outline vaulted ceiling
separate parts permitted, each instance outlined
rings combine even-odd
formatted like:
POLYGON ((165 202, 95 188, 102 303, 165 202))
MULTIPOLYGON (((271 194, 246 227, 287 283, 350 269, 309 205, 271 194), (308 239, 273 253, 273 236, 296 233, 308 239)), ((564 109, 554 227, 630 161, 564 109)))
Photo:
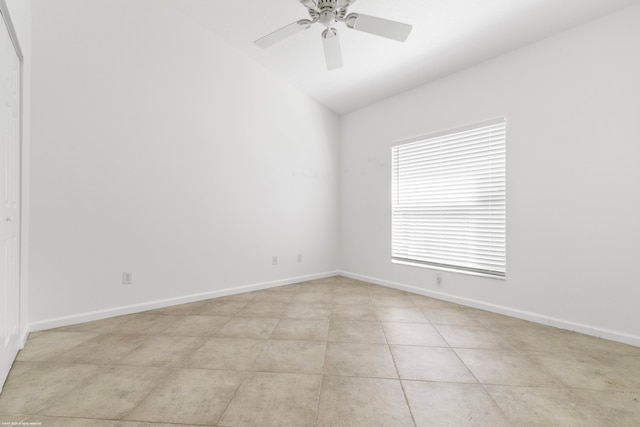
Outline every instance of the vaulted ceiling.
POLYGON ((439 78, 634 3, 640 0, 358 0, 348 10, 412 24, 413 30, 407 41, 402 43, 349 29, 341 23, 335 24, 340 34, 344 66, 331 72, 326 69, 321 39, 322 26, 315 25, 267 49, 254 46, 253 41, 281 27, 310 16, 298 0, 167 0, 172 7, 199 23, 338 114, 344 114, 395 94, 439 78))

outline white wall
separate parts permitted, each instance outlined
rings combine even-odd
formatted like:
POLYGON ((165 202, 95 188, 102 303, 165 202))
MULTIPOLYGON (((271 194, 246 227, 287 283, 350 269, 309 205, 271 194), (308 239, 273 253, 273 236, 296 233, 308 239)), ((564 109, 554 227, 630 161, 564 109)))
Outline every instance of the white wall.
POLYGON ((87 319, 86 314, 180 297, 333 272, 337 269, 338 195, 338 118, 183 16, 152 0, 56 0, 33 1, 33 142, 31 152, 31 261, 30 320, 35 329, 87 319), (133 271, 134 285, 121 285, 121 273, 133 271), (279 256, 279 266, 272 266, 272 255, 279 256), (303 253, 303 263, 297 263, 297 253, 303 253))
POLYGON ((640 58, 638 51, 640 36, 640 6, 635 6, 345 116, 342 125, 341 166, 341 225, 342 271, 396 286, 402 286, 483 307, 491 306, 496 310, 640 345, 640 289, 637 268, 640 257, 640 58), (507 281, 501 281, 443 272, 443 289, 436 287, 436 271, 390 264, 390 145, 395 141, 502 116, 508 119, 507 162, 507 281))

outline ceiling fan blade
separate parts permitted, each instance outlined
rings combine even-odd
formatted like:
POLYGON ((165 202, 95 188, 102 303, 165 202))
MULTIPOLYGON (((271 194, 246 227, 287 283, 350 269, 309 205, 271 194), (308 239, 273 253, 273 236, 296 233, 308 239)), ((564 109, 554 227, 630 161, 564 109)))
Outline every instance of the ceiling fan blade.
POLYGON ((262 48, 266 48, 271 46, 301 31, 309 28, 311 24, 311 21, 304 19, 288 25, 277 30, 255 41, 253 43, 262 48))
POLYGON ((343 63, 340 43, 337 31, 332 28, 327 28, 322 34, 323 44, 326 62, 328 70, 334 70, 342 67, 343 63))
POLYGON ((299 0, 300 3, 304 6, 310 9, 316 9, 317 5, 317 0, 299 0))
POLYGON ((358 13, 353 13, 348 15, 345 19, 346 24, 350 28, 360 31, 403 42, 407 39, 412 29, 411 25, 394 21, 381 18, 358 13))
POLYGON ((357 0, 337 0, 337 9, 344 9, 351 6, 357 0))

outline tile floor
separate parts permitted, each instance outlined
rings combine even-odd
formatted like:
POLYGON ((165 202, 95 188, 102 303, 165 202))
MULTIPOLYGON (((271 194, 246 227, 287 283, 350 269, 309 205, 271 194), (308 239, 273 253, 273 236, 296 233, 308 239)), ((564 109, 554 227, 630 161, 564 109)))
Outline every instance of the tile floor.
POLYGON ((52 427, 88 427, 195 426, 537 426, 640 426, 640 349, 345 278, 335 277, 33 333, 19 354, 0 397, 0 426, 23 422, 52 427))

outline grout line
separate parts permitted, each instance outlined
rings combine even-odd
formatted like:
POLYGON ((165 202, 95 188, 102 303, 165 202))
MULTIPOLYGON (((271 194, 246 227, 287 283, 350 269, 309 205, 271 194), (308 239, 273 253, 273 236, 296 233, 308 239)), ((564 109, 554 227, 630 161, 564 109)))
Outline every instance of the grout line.
MULTIPOLYGON (((462 359, 459 354, 455 350, 455 348, 451 348, 452 351, 463 365, 470 373, 476 380, 478 385, 482 387, 483 391, 487 394, 495 406, 504 417, 507 421, 509 419, 504 411, 486 387, 486 385, 479 380, 476 375, 466 363, 462 359)), ((442 338, 446 340, 441 333, 442 338)), ((436 330, 438 329, 434 327, 436 330)), ((440 333, 440 331, 437 332, 440 333)))
POLYGON ((507 414, 503 409, 498 403, 497 401, 487 388, 488 384, 484 384, 480 383, 480 385, 485 393, 487 394, 495 406, 500 412, 504 417, 505 419, 510 421, 510 419, 507 415, 507 414))
MULTIPOLYGON (((318 395, 315 414, 314 422, 314 426, 317 426, 318 424, 319 415, 320 407, 322 392, 324 388, 325 384, 325 377, 324 373, 322 374, 321 375, 321 379, 320 386, 318 390, 318 395)), ((323 362, 323 373, 324 371, 324 360, 323 362)), ((325 357, 326 355, 326 346, 325 348, 325 357)))
POLYGON ((236 372, 240 372, 243 376, 242 381, 240 381, 238 386, 237 386, 219 418, 216 422, 216 424, 218 424, 223 420, 229 409, 229 408, 236 397, 239 389, 243 386, 248 379, 250 375, 245 371, 234 371, 236 372))
POLYGON ((409 402, 407 394, 393 353, 389 344, 387 335, 381 321, 378 316, 378 320, 386 345, 387 349, 389 353, 397 375, 397 380, 400 385, 405 402, 413 423, 414 427, 418 426, 417 425, 415 417, 413 411, 409 402))
POLYGON ((153 382, 153 386, 151 387, 149 392, 135 405, 128 411, 121 416, 118 420, 124 420, 124 418, 133 412, 145 402, 156 389, 167 381, 167 380, 175 370, 171 368, 167 368, 165 373, 153 382))

